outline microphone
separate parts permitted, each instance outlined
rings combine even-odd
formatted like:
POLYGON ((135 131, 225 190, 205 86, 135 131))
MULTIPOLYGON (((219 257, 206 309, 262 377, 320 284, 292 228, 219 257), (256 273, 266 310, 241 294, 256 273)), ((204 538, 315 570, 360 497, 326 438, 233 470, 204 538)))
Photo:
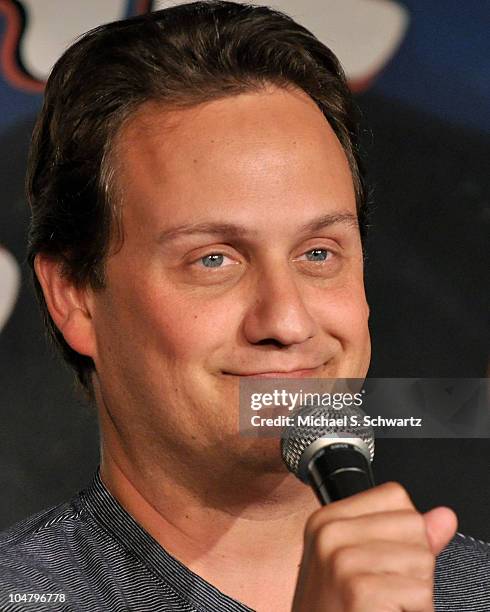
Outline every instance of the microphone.
POLYGON ((295 414, 295 423, 283 430, 281 440, 281 456, 287 468, 303 482, 311 486, 322 505, 345 498, 373 487, 375 483, 371 467, 371 463, 374 457, 374 435, 372 427, 362 424, 364 413, 358 408, 344 406, 340 409, 322 406, 306 406, 299 409, 295 414))

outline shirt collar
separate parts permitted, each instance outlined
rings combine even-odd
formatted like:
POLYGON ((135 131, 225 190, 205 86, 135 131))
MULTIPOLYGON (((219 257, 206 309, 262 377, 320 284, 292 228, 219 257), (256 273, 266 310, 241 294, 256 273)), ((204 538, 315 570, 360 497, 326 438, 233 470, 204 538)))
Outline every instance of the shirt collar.
POLYGON ((89 510, 99 524, 129 553, 136 558, 153 573, 159 576, 170 586, 199 610, 222 610, 228 612, 253 612, 252 609, 224 594, 215 587, 196 574, 167 552, 149 533, 145 531, 114 497, 101 480, 99 467, 90 485, 79 494, 82 506, 89 510))

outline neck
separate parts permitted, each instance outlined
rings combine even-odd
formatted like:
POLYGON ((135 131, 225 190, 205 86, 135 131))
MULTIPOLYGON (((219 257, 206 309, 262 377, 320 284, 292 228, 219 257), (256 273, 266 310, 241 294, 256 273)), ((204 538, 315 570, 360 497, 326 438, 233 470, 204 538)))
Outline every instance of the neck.
POLYGON ((144 529, 166 550, 190 569, 228 595, 257 610, 284 611, 290 609, 303 546, 303 529, 308 516, 318 508, 318 503, 310 489, 285 472, 281 471, 259 474, 236 464, 231 479, 229 465, 225 474, 216 468, 211 477, 206 478, 206 472, 199 470, 193 476, 199 486, 190 486, 191 478, 185 476, 187 466, 146 460, 140 451, 137 462, 113 439, 108 443, 107 436, 102 435, 101 478, 109 490, 144 529))

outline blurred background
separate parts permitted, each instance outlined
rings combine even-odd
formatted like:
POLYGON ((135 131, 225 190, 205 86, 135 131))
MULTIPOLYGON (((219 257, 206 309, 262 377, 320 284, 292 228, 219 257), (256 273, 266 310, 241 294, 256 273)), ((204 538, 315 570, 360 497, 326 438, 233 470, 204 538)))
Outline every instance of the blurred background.
MULTIPOLYGON (((373 340, 372 377, 488 377, 489 362, 490 176, 490 5, 487 0, 285 0, 270 3, 303 23, 340 56, 362 114, 363 152, 373 202, 366 271, 373 340)), ((0 0, 0 491, 0 529, 36 511, 65 500, 88 482, 98 464, 98 443, 95 412, 75 393, 72 374, 47 345, 24 260, 28 214, 23 188, 27 151, 36 114, 40 108, 44 83, 55 60, 77 35, 101 23, 177 3, 134 0, 87 0, 67 3, 62 0, 0 0)), ((378 482, 395 479, 406 485, 421 510, 440 503, 452 506, 460 516, 460 531, 490 542, 490 439, 456 440, 378 440, 375 466, 378 482)))

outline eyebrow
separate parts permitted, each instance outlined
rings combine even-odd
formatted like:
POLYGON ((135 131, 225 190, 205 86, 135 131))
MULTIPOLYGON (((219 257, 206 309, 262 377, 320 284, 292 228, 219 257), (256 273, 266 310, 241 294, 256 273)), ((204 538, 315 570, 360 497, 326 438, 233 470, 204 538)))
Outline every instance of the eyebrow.
POLYGON ((352 228, 359 229, 358 216, 350 212, 339 212, 324 215, 304 225, 301 231, 305 233, 315 232, 333 225, 341 224, 352 228))
MULTIPOLYGON (((256 235, 258 231, 253 231, 243 226, 231 223, 215 222, 201 222, 176 226, 163 231, 156 238, 157 243, 162 244, 173 240, 182 236, 198 234, 203 234, 219 236, 225 235, 237 238, 256 235)), ((301 227, 299 231, 302 233, 310 233, 322 230, 330 226, 340 224, 359 229, 359 227, 357 215, 350 212, 338 212, 323 215, 309 222, 301 227)))

